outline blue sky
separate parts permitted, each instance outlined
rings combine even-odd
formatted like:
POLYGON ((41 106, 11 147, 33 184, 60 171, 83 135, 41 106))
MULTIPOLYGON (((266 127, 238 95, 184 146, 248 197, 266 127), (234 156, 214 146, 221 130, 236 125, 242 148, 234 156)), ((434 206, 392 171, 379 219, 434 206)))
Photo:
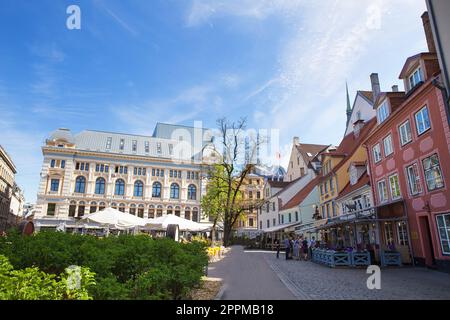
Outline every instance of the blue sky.
POLYGON ((74 132, 90 129, 146 134, 151 134, 156 121, 192 125, 194 120, 202 120, 205 126, 214 128, 217 117, 226 116, 232 120, 247 115, 250 128, 280 129, 282 164, 286 164, 293 135, 306 143, 338 144, 344 132, 346 103, 345 84, 347 79, 352 97, 357 89, 370 89, 369 74, 379 72, 382 89, 386 90, 396 83, 402 86, 397 77, 406 57, 427 50, 420 16, 426 9, 425 0, 347 0, 343 1, 271 0, 140 0, 54 1, 1 0, 0 5, 0 124, 2 131, 0 142, 11 155, 18 169, 17 180, 25 192, 27 201, 35 202, 42 160, 40 148, 48 134, 59 127, 68 127, 74 132), (81 30, 67 30, 66 25, 66 9, 71 3, 81 7, 81 30))

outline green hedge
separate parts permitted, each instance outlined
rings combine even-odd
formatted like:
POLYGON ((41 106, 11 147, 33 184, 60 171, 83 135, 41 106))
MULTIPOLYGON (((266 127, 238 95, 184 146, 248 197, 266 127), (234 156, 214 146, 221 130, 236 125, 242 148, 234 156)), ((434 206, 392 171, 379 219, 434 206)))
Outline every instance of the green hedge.
POLYGON ((95 273, 96 285, 89 287, 89 293, 96 299, 180 299, 187 298, 191 289, 199 284, 208 260, 204 244, 199 242, 185 243, 178 243, 169 239, 152 239, 145 235, 135 236, 131 235, 113 236, 101 239, 91 236, 49 231, 43 231, 29 237, 24 237, 15 232, 10 232, 7 237, 0 237, 0 254, 5 255, 16 269, 23 269, 31 267, 36 267, 48 274, 62 274, 68 266, 73 265, 85 267, 95 273))

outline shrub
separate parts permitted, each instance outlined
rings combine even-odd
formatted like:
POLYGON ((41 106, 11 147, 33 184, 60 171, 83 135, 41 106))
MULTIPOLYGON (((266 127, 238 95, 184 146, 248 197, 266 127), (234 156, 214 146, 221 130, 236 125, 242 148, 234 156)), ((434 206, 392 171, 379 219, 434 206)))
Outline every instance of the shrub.
POLYGON ((68 271, 58 276, 40 271, 38 267, 31 267, 20 270, 14 270, 8 259, 4 255, 0 255, 0 300, 87 300, 92 299, 87 289, 95 284, 94 277, 94 273, 90 272, 88 268, 80 268, 80 287, 76 288, 70 285, 69 276, 68 271))
POLYGON ((66 267, 73 265, 86 267, 95 272, 97 285, 89 287, 89 293, 96 299, 180 299, 185 297, 193 287, 199 284, 208 260, 205 248, 206 244, 201 242, 183 243, 177 243, 170 239, 152 239, 145 235, 134 236, 130 235, 112 236, 100 239, 93 236, 81 235, 50 231, 43 231, 28 237, 24 237, 17 233, 9 233, 7 237, 0 237, 0 252, 9 258, 13 266, 17 269, 35 267, 46 273, 55 275, 64 273, 66 267))

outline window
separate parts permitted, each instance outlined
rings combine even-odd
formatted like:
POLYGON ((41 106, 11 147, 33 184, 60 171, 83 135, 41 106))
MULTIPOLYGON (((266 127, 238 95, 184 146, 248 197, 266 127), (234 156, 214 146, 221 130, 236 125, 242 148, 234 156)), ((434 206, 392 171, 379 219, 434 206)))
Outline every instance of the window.
POLYGON ((155 218, 155 211, 154 207, 150 207, 148 211, 148 218, 152 219, 155 218))
POLYGON ((289 223, 293 222, 292 221, 292 215, 290 212, 288 216, 289 223))
POLYGON ((392 222, 386 222, 384 225, 384 234, 386 242, 389 245, 393 244, 393 229, 392 222))
POLYGON ((64 169, 65 167, 66 160, 65 162, 65 160, 61 160, 61 168, 64 169))
POLYGON ((170 144, 168 145, 169 149, 169 154, 172 155, 173 155, 173 144, 170 144))
POLYGON ((112 137, 108 137, 107 139, 106 148, 108 150, 112 149, 111 148, 112 141, 112 137))
POLYGON ((157 182, 155 182, 154 184, 153 182, 152 191, 152 197, 160 198, 161 196, 161 183, 157 182))
POLYGON ((160 154, 162 153, 161 143, 159 142, 157 142, 157 153, 160 154))
POLYGON ((299 219, 298 213, 296 210, 295 215, 295 220, 298 221, 299 219))
POLYGON ((254 219, 253 218, 249 218, 248 223, 249 227, 253 227, 254 225, 254 219))
POLYGON ((330 203, 328 203, 326 204, 327 218, 330 218, 330 211, 331 213, 330 207, 330 203))
POLYGON ((80 217, 84 216, 85 208, 84 202, 80 202, 79 206, 78 207, 78 217, 80 217))
POLYGON ((262 231, 262 221, 260 221, 260 228, 262 231))
POLYGON ((92 202, 90 208, 89 212, 91 213, 95 213, 97 210, 96 202, 92 202))
POLYGON ((188 191, 188 200, 196 200, 196 186, 191 184, 190 186, 189 184, 188 191))
POLYGON ((391 135, 389 135, 383 140, 384 148, 384 153, 386 157, 393 153, 393 150, 392 139, 391 135))
POLYGON ((59 184, 60 180, 58 179, 51 179, 51 191, 54 192, 58 192, 59 190, 59 184))
POLYGON ((80 176, 76 178, 75 187, 75 193, 85 193, 86 180, 85 177, 81 176, 80 176))
POLYGON ((145 153, 149 153, 149 141, 145 141, 145 153))
POLYGON ((142 181, 136 181, 134 185, 134 196, 137 197, 142 197, 143 195, 143 185, 142 181))
POLYGON ((198 209, 196 208, 193 209, 192 217, 192 221, 198 222, 199 220, 198 209))
POLYGON ((259 191, 257 191, 256 198, 259 199, 261 198, 261 192, 259 191))
POLYGON ((420 135, 429 130, 431 127, 428 110, 428 109, 425 105, 425 107, 420 110, 420 111, 416 113, 415 117, 417 134, 420 135))
POLYGON ((388 200, 388 196, 386 183, 385 180, 383 180, 378 182, 378 194, 380 203, 383 203, 387 201, 388 200))
POLYGON ((407 246, 409 245, 409 241, 408 236, 406 222, 402 221, 397 223, 397 229, 398 241, 399 245, 406 246, 407 246))
POLYGON ((190 208, 186 208, 185 210, 184 217, 185 219, 189 220, 191 219, 190 208))
POLYGON ((132 143, 132 150, 133 152, 137 152, 137 140, 133 140, 132 143))
POLYGON ((435 154, 430 157, 423 159, 423 165, 426 183, 427 185, 428 191, 431 191, 442 188, 444 187, 444 183, 440 166, 438 156, 439 155, 435 154))
POLYGON ((171 183, 170 192, 170 198, 175 199, 179 199, 179 188, 178 184, 174 183, 172 185, 171 183))
POLYGON ((125 184, 124 180, 120 179, 118 179, 115 184, 115 195, 123 196, 125 192, 125 184))
POLYGON ((377 109, 377 116, 378 124, 380 124, 382 123, 386 120, 389 115, 388 103, 386 99, 377 109))
POLYGON ((396 174, 389 177, 389 181, 391 196, 392 200, 398 199, 401 198, 401 193, 400 188, 398 175, 396 174))
POLYGON ((143 218, 144 218, 144 210, 143 205, 139 205, 138 212, 138 217, 143 218))
POLYGON ((51 168, 54 168, 56 163, 56 160, 54 159, 52 159, 50 165, 51 168))
POLYGON ((272 210, 275 211, 276 210, 275 207, 275 203, 272 203, 272 210))
POLYGON ((408 120, 407 120, 399 127, 400 141, 402 146, 403 146, 412 141, 412 137, 410 121, 408 120))
POLYGON ((420 67, 409 77, 409 81, 410 89, 412 89, 418 84, 422 81, 421 69, 420 67))
POLYGON ((54 203, 48 203, 47 210, 47 215, 50 216, 54 216, 55 214, 56 208, 56 204, 54 203))
POLYGON ((133 203, 130 207, 129 212, 131 215, 136 215, 136 207, 133 203))
POLYGON ((76 165, 75 169, 77 170, 84 171, 89 171, 89 163, 77 162, 76 165))
POLYGON ((69 217, 75 217, 76 209, 76 204, 71 203, 69 206, 69 217))
POLYGON ((440 215, 436 216, 437 222, 437 226, 439 230, 439 237, 440 237, 442 253, 445 255, 450 255, 450 214, 446 214, 444 215, 440 215))
POLYGON ((420 178, 418 169, 417 164, 414 164, 406 168, 407 174, 408 183, 410 194, 413 196, 419 194, 422 190, 420 182, 420 178))
POLYGON ((125 143, 124 139, 120 139, 120 143, 119 148, 120 150, 124 150, 124 143, 125 143))
POLYGON ((330 191, 334 191, 333 177, 331 177, 329 182, 330 186, 330 191))
POLYGON ((378 144, 373 147, 373 155, 375 163, 380 162, 382 160, 380 144, 378 144))
MULTIPOLYGON (((284 224, 284 215, 281 215, 281 224, 284 224)), ((274 223, 275 225, 275 222, 274 223)))

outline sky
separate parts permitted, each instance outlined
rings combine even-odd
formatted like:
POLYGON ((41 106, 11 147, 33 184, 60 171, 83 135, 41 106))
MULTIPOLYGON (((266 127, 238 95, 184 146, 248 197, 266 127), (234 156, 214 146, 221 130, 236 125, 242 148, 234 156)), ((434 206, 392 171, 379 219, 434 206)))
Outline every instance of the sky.
POLYGON ((89 129, 151 135, 157 122, 191 125, 200 120, 205 127, 214 128, 218 118, 225 117, 233 121, 246 116, 249 129, 279 130, 280 147, 267 157, 266 162, 287 164, 294 136, 298 136, 301 142, 338 145, 344 134, 346 118, 346 81, 353 101, 356 90, 370 90, 369 74, 379 72, 382 90, 388 90, 394 83, 404 88, 398 76, 407 57, 426 50, 426 43, 420 16, 426 9, 425 0, 208 0, 94 0, 90 1, 42 0, 1 0, 0 8, 0 143, 12 157, 17 167, 16 181, 25 193, 26 201, 35 202, 43 159, 41 149, 47 136, 57 128, 69 128, 75 133, 89 129), (78 5, 81 11, 81 30, 69 30, 65 24, 69 16, 66 12, 68 5, 78 5), (281 152, 281 160, 276 159, 275 152, 281 152))

